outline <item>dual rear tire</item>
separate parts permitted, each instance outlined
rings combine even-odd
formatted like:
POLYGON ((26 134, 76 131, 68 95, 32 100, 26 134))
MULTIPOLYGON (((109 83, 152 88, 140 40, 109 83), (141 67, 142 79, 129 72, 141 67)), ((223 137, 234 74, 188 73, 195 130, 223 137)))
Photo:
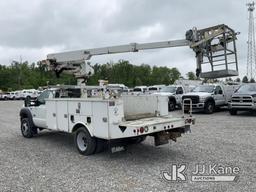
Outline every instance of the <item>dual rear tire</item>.
POLYGON ((91 136, 88 130, 84 127, 79 127, 75 133, 75 143, 76 147, 80 154, 85 155, 90 155, 95 153, 99 153, 103 151, 106 145, 106 141, 105 140, 96 138, 91 136))

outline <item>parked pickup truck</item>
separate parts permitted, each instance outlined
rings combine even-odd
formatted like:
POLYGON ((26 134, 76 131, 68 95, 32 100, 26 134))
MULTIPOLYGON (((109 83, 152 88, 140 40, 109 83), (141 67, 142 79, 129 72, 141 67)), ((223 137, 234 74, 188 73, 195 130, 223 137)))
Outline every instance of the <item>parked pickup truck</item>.
MULTIPOLYGON (((235 90, 237 89, 238 85, 232 85, 212 84, 203 84, 205 85, 200 85, 195 87, 191 92, 183 95, 182 100, 187 99, 191 99, 192 101, 192 107, 193 111, 203 111, 208 114, 212 114, 218 106, 219 107, 226 106, 231 99, 231 97, 235 90)), ((184 105, 186 109, 185 110, 186 112, 190 109, 184 105)))
POLYGON ((115 96, 107 98, 104 95, 100 97, 86 97, 88 91, 88 87, 85 89, 77 90, 51 89, 46 90, 34 101, 25 100, 25 107, 20 110, 21 132, 24 137, 30 138, 39 133, 38 130, 47 129, 72 133, 75 135, 75 144, 79 152, 84 155, 88 155, 99 152, 106 146, 112 146, 113 143, 123 143, 123 141, 141 142, 148 136, 154 136, 156 146, 168 143, 170 139, 174 141, 184 133, 190 130, 190 126, 195 122, 191 115, 186 116, 174 117, 168 114, 168 98, 164 96, 150 95, 125 95, 118 98, 115 96))
POLYGON ((236 115, 238 111, 256 111, 256 84, 254 83, 250 83, 252 84, 246 84, 242 85, 239 89, 238 88, 232 96, 232 98, 228 106, 230 114, 232 115, 236 115))
POLYGON ((167 96, 168 98, 168 109, 169 111, 173 111, 177 108, 175 107, 180 107, 181 109, 182 101, 182 96, 185 92, 185 90, 183 86, 179 85, 171 85, 163 87, 162 87, 160 91, 153 94, 156 95, 167 96))

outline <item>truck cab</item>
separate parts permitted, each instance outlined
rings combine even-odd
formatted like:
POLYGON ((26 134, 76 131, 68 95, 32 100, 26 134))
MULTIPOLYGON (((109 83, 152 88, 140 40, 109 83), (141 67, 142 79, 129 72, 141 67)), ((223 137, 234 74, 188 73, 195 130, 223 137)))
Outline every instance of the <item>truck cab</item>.
POLYGON ((238 111, 256 111, 256 85, 255 83, 251 83, 249 84, 245 84, 238 88, 232 96, 232 98, 228 105, 229 111, 231 115, 236 115, 238 111))

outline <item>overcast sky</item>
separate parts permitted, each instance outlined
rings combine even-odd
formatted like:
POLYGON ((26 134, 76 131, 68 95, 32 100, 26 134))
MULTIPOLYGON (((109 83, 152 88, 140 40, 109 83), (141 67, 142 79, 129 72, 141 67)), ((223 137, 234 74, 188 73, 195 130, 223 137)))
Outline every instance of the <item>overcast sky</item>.
MULTIPOLYGON (((13 60, 19 60, 20 56, 25 60, 32 62, 45 59, 47 54, 67 50, 84 49, 123 44, 134 42, 138 43, 177 39, 183 39, 187 30, 195 26, 201 28, 224 23, 228 25, 241 33, 238 40, 238 45, 240 76, 244 76, 246 67, 248 16, 246 5, 246 0, 196 0, 192 1, 186 0, 89 0, 32 0, 28 1, 14 0, 0 1, 0 2, 0 8, 1 12, 0 21, 1 30, 0 35, 0 64, 8 65, 13 60)), ((91 58, 93 63, 100 62, 117 61, 120 59, 127 59, 135 64, 139 64, 143 63, 160 66, 177 67, 184 74, 190 71, 195 71, 196 67, 194 53, 188 47, 180 48, 161 49, 152 51, 114 55, 109 55, 91 58)))

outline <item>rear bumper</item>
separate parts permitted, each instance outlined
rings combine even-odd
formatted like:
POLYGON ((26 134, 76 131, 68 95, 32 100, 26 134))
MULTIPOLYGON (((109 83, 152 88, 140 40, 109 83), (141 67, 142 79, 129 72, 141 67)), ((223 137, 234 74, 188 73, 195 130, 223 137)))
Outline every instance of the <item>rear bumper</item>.
POLYGON ((124 122, 118 125, 118 128, 115 128, 115 131, 110 131, 111 133, 111 138, 109 139, 119 139, 133 137, 151 135, 153 135, 160 132, 166 132, 174 130, 178 128, 178 129, 182 129, 184 133, 190 131, 190 126, 195 123, 195 118, 191 117, 177 118, 175 118, 171 116, 166 116, 164 117, 158 117, 142 119, 141 120, 129 121, 124 122), (120 132, 116 130, 117 129, 121 130, 120 131, 120 132))

